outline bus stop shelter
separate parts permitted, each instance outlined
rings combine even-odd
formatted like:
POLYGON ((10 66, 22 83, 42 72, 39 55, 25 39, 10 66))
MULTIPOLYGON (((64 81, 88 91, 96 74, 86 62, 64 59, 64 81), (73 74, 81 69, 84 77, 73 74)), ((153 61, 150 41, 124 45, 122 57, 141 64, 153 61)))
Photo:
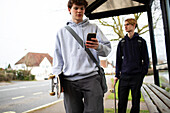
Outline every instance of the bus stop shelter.
MULTIPOLYGON (((89 2, 85 15, 90 18, 88 19, 94 20, 92 19, 97 19, 109 17, 117 16, 121 15, 132 14, 140 12, 147 12, 148 17, 149 29, 151 45, 152 54, 152 58, 154 75, 154 83, 159 86, 160 86, 159 80, 159 76, 158 72, 159 68, 158 67, 156 49, 154 35, 153 24, 151 8, 152 4, 154 0, 87 0, 88 4, 89 2)), ((164 28, 164 32, 165 44, 167 60, 169 79, 170 81, 170 33, 170 1, 168 0, 160 0, 161 7, 162 13, 162 17, 164 28)), ((169 83, 170 85, 170 82, 169 83)))

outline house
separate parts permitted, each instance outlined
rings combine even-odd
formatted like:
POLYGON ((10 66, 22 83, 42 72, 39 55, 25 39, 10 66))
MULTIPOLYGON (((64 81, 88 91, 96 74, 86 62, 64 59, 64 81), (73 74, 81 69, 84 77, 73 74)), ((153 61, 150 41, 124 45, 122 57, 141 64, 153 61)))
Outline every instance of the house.
POLYGON ((48 76, 51 72, 52 74, 52 63, 53 59, 49 54, 45 53, 34 53, 30 52, 28 53, 17 62, 15 64, 15 69, 18 70, 20 69, 25 70, 31 70, 31 74, 35 75, 35 79, 38 80, 45 80, 43 79, 48 78, 48 76))
POLYGON ((100 65, 103 67, 106 74, 111 74, 111 75, 115 73, 115 68, 112 63, 111 63, 106 59, 108 58, 100 57, 100 65))

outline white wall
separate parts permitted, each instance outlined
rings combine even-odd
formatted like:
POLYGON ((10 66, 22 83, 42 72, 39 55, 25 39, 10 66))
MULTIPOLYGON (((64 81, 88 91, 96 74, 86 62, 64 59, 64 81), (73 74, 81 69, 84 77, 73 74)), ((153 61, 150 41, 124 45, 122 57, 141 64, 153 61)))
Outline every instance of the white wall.
POLYGON ((36 75, 35 79, 36 77, 36 80, 44 80, 44 78, 48 78, 48 76, 51 72, 52 74, 52 66, 48 59, 47 60, 46 56, 40 64, 39 67, 34 67, 31 71, 32 74, 36 75))
POLYGON ((14 66, 14 70, 21 70, 19 69, 23 70, 26 69, 26 65, 24 64, 18 64, 14 66))

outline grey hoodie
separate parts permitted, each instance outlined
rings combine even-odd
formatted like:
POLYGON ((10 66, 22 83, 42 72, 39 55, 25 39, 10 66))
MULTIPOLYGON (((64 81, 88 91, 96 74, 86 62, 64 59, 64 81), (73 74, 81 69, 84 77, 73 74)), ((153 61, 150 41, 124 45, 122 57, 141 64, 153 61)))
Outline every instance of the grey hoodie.
POLYGON ((88 32, 89 33, 95 33, 97 34, 96 37, 97 38, 99 42, 99 46, 97 50, 93 49, 90 49, 97 61, 99 61, 99 57, 97 56, 101 56, 105 57, 110 53, 111 49, 111 45, 107 38, 104 35, 97 25, 89 23, 89 21, 90 20, 86 19, 81 22, 77 24, 71 21, 67 22, 67 25, 71 27, 79 36, 84 42, 84 47, 82 47, 79 44, 65 27, 61 28, 58 32, 56 36, 55 48, 53 62, 53 74, 57 76, 62 70, 67 79, 73 81, 85 78, 91 76, 96 75, 98 70, 95 63, 93 62, 84 49, 85 49, 85 44, 88 32))

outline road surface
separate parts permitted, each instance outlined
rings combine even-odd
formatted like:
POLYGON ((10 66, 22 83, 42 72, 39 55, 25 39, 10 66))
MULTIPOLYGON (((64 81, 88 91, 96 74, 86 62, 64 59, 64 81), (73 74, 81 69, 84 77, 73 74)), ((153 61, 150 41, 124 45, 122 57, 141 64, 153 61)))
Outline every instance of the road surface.
MULTIPOLYGON (((14 111, 10 113, 21 113, 35 108, 43 105, 51 103, 58 100, 56 96, 50 96, 49 93, 51 89, 51 82, 50 80, 46 80, 44 81, 23 81, 25 82, 17 81, 13 81, 12 84, 3 86, 0 86, 0 113, 9 113, 9 111, 14 111)), ((63 97, 59 98, 62 99, 63 97)))

